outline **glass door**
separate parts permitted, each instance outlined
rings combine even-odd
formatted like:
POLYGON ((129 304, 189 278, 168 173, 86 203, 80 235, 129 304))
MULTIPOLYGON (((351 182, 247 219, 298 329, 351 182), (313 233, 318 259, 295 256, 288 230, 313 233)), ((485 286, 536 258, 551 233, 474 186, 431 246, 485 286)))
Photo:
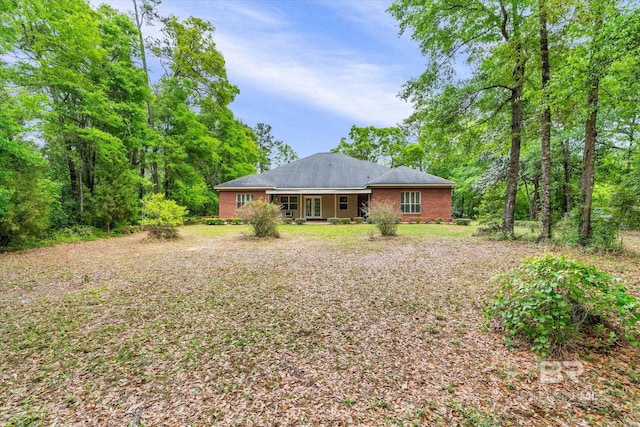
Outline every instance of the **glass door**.
POLYGON ((305 217, 307 218, 318 219, 322 217, 321 214, 322 211, 321 206, 321 197, 305 197, 305 217))

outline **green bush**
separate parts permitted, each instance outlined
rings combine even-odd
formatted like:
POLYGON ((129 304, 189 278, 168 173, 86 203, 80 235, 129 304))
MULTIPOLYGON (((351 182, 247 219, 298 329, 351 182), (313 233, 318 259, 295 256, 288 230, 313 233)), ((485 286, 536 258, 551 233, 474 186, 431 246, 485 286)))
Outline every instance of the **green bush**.
POLYGON ((401 218, 396 207, 389 203, 385 202, 376 203, 366 208, 367 214, 369 221, 377 227, 383 236, 394 236, 397 232, 398 223, 400 222, 401 218))
POLYGON ((437 224, 440 224, 442 222, 442 218, 438 217, 439 218, 435 218, 434 222, 437 224))
POLYGON ((244 222, 252 226, 255 236, 260 238, 269 237, 279 237, 279 233, 277 228, 280 223, 281 219, 280 207, 272 203, 268 203, 262 200, 254 200, 243 205, 238 212, 244 222))
POLYGON ((178 236, 177 227, 183 224, 183 220, 187 213, 186 207, 178 205, 174 200, 165 199, 164 194, 155 194, 147 197, 143 200, 142 215, 142 225, 144 229, 149 231, 149 236, 153 238, 174 238, 178 236))
POLYGON ((243 218, 229 218, 224 220, 227 223, 225 224, 234 225, 241 225, 247 223, 243 218))
POLYGON ((282 219, 283 224, 288 225, 293 224, 293 219, 289 217, 286 217, 282 219))
POLYGON ((360 224, 364 222, 364 218, 362 217, 354 217, 353 220, 356 224, 360 224))
POLYGON ((202 224, 207 225, 225 225, 226 223, 227 222, 223 219, 217 218, 202 218, 201 221, 202 224))
POLYGON ((418 224, 422 223, 423 219, 422 217, 416 217, 415 220, 416 224, 418 224))
POLYGON ((458 225, 467 226, 471 223, 471 219, 467 218, 456 218, 455 220, 455 224, 458 225))
MULTIPOLYGON (((591 220, 591 229, 590 238, 586 246, 593 249, 604 251, 613 251, 620 250, 622 245, 619 235, 619 231, 620 225, 616 218, 607 214, 602 209, 594 209, 591 220)), ((578 230, 579 224, 579 214, 576 209, 555 224, 553 234, 555 242, 567 246, 578 246, 580 243, 580 238, 578 230)))
POLYGON ((618 280, 594 267, 560 257, 547 256, 528 259, 512 274, 496 276, 492 279, 500 284, 501 288, 494 301, 485 311, 486 318, 499 320, 499 326, 505 330, 507 340, 520 339, 532 345, 531 349, 542 356, 547 356, 577 343, 581 336, 592 336, 604 340, 608 346, 618 341, 618 334, 621 329, 633 346, 637 346, 638 323, 640 319, 640 303, 632 296, 626 293, 626 289, 618 280))
POLYGON ((295 222, 298 225, 302 225, 306 224, 306 219, 304 218, 297 218, 296 217, 295 222))
POLYGON ((336 217, 331 217, 327 219, 328 222, 333 225, 337 225, 340 224, 340 218, 336 217))
POLYGON ((347 225, 351 223, 351 219, 349 218, 340 218, 340 223, 344 225, 347 225))

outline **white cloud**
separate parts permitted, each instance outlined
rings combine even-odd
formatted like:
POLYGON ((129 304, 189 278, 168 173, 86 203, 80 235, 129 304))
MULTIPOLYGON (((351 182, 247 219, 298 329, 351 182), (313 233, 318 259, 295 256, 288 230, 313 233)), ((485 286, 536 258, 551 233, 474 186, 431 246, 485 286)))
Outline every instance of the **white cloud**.
MULTIPOLYGON (((407 77, 398 75, 402 66, 396 64, 375 63, 342 40, 328 39, 326 34, 317 35, 312 38, 307 34, 293 32, 293 25, 289 25, 281 16, 271 18, 273 25, 266 25, 265 12, 256 10, 252 13, 244 6, 242 13, 245 18, 254 13, 261 18, 259 23, 245 22, 246 31, 232 31, 226 26, 219 27, 216 38, 217 43, 225 58, 230 79, 241 88, 250 85, 264 91, 318 107, 357 122, 390 127, 410 115, 411 107, 396 96, 407 77)), ((363 13, 371 14, 381 19, 379 11, 367 10, 363 13)), ((363 16, 363 20, 370 24, 372 20, 363 16)), ((260 3, 249 3, 258 8, 260 3)))

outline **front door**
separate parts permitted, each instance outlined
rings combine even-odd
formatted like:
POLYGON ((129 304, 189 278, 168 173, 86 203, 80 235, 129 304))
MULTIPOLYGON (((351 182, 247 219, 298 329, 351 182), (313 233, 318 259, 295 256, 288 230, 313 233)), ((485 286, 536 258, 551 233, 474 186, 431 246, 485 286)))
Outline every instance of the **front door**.
POLYGON ((305 197, 305 217, 312 219, 320 219, 322 210, 321 207, 321 197, 305 197))

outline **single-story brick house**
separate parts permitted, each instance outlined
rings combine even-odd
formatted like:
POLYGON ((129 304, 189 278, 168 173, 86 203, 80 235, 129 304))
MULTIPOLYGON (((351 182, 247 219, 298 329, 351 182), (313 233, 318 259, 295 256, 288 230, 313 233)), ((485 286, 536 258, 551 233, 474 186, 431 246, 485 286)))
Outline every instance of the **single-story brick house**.
POLYGON ((426 221, 440 219, 450 222, 452 214, 452 189, 456 183, 433 175, 407 167, 390 168, 376 163, 356 159, 340 153, 319 153, 256 175, 250 175, 220 184, 215 187, 219 194, 219 217, 224 218, 237 217, 237 209, 248 201, 260 199, 281 205, 283 213, 287 218, 326 219, 330 217, 350 218, 361 216, 363 205, 380 201, 390 202, 396 206, 404 222, 420 217, 426 221))

